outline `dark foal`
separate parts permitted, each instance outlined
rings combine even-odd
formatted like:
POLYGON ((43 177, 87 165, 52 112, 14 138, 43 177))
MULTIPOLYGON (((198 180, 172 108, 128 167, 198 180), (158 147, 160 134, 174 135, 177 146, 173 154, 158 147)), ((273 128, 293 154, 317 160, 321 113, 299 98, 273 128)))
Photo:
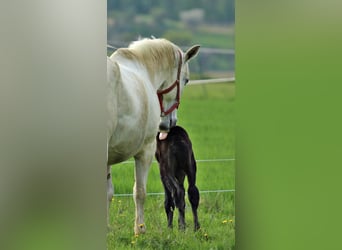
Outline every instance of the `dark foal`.
POLYGON ((188 181, 188 197, 191 204, 194 222, 194 229, 197 230, 201 227, 198 221, 197 210, 199 203, 199 191, 195 184, 196 180, 196 163, 192 149, 192 145, 188 135, 184 129, 176 125, 175 127, 171 128, 165 140, 159 140, 159 132, 156 138, 157 140, 157 147, 155 156, 159 164, 161 178, 165 192, 165 210, 167 215, 168 227, 172 228, 173 218, 173 212, 176 206, 179 211, 179 215, 178 224, 180 229, 185 229, 185 199, 184 180, 186 174, 188 181))

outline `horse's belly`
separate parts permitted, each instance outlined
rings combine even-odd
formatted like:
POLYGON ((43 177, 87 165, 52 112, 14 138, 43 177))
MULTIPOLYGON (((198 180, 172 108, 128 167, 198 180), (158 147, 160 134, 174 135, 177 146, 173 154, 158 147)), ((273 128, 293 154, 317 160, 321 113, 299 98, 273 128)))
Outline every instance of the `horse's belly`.
POLYGON ((114 149, 109 147, 108 150, 108 165, 111 165, 116 164, 127 160, 132 156, 128 156, 130 155, 123 152, 120 152, 114 149))
POLYGON ((113 135, 108 145, 108 164, 110 165, 125 161, 126 160, 135 155, 139 150, 139 146, 134 144, 127 141, 123 141, 115 140, 115 135, 113 135))
POLYGON ((108 164, 110 165, 122 162, 134 156, 143 150, 146 145, 155 142, 155 135, 157 134, 158 128, 156 125, 154 128, 150 128, 149 133, 144 132, 134 129, 131 133, 127 133, 127 126, 125 130, 118 129, 119 133, 114 133, 110 140, 108 144, 108 164))

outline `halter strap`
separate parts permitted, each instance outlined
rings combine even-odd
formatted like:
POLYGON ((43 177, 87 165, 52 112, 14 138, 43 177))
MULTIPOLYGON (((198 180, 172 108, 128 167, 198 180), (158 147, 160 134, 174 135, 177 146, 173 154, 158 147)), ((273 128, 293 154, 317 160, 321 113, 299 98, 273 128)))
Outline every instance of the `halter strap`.
POLYGON ((178 107, 180 103, 180 75, 182 63, 182 55, 180 51, 178 51, 179 55, 179 61, 177 74, 177 78, 175 82, 169 87, 163 90, 158 90, 157 93, 159 101, 161 112, 161 117, 165 116, 172 112, 173 110, 178 109, 178 107), (163 104, 163 94, 166 94, 173 90, 176 86, 177 88, 177 92, 175 102, 169 109, 165 110, 163 104))

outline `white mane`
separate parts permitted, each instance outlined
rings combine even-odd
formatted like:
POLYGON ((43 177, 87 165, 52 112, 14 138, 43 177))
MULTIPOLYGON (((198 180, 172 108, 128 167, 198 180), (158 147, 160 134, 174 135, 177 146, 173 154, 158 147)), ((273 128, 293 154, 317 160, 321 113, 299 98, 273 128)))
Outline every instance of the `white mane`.
POLYGON ((148 39, 146 38, 141 40, 136 41, 130 44, 129 48, 123 48, 119 49, 114 53, 121 55, 121 56, 131 60, 135 60, 139 62, 145 66, 150 76, 157 71, 161 71, 170 70, 170 65, 174 65, 175 68, 179 65, 175 62, 176 52, 181 49, 166 39, 148 39))

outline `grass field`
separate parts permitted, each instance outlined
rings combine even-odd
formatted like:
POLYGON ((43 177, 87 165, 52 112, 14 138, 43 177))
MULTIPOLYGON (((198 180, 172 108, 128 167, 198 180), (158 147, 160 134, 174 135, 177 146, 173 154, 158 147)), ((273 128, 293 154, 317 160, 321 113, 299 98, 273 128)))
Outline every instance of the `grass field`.
MULTIPOLYGON (((200 205, 198 211, 201 228, 198 232, 193 232, 193 224, 190 203, 186 200, 186 218, 187 228, 184 233, 177 230, 178 211, 175 214, 173 230, 168 229, 164 209, 164 195, 148 195, 145 203, 145 220, 147 231, 145 235, 134 236, 133 228, 134 220, 134 204, 132 196, 122 197, 115 197, 111 207, 111 227, 107 236, 107 243, 108 249, 126 249, 130 248, 143 249, 232 249, 235 243, 235 192, 213 192, 209 193, 201 193, 200 205)), ((204 162, 198 160, 225 159, 231 159, 235 157, 234 116, 234 103, 235 89, 234 84, 213 84, 209 85, 189 85, 184 91, 178 113, 178 124, 186 128, 193 143, 193 148, 197 162, 197 185, 200 191, 217 190, 226 190, 235 189, 235 165, 233 160, 223 161, 204 162)), ((122 163, 112 167, 113 182, 116 194, 131 194, 134 180, 132 163, 122 163)), ((154 162, 150 170, 147 188, 147 193, 156 193, 163 192, 158 165, 154 162)))

